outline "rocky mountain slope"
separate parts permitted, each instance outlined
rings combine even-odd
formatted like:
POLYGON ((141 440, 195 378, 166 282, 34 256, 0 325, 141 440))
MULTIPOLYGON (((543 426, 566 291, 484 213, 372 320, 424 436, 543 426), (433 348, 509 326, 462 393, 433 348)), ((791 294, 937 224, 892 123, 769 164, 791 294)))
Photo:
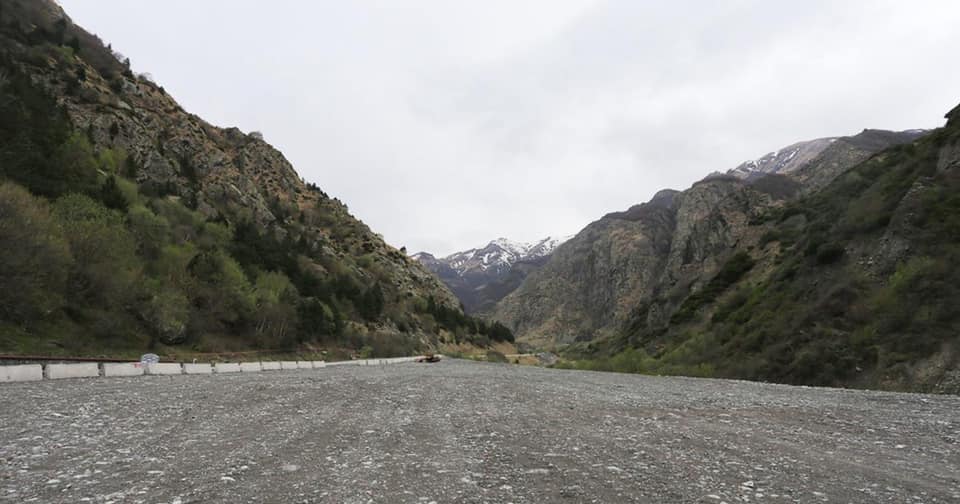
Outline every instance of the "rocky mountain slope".
POLYGON ((768 175, 753 182, 737 177, 712 177, 681 193, 668 192, 625 213, 608 216, 591 225, 554 254, 553 259, 503 302, 497 311, 519 329, 522 336, 548 344, 574 342, 564 349, 578 367, 636 372, 727 377, 804 384, 854 386, 960 394, 960 277, 954 265, 960 257, 960 106, 947 114, 947 126, 922 136, 867 132, 850 138, 843 150, 824 149, 814 160, 791 171, 794 175, 768 175), (530 311, 529 297, 540 296, 541 312, 530 311), (546 284, 572 299, 550 298, 546 284))
POLYGON ((955 266, 960 254, 960 106, 949 113, 947 125, 915 141, 882 151, 847 171, 819 191, 763 212, 750 226, 765 231, 758 243, 738 247, 713 277, 681 295, 676 305, 659 296, 638 307, 615 337, 573 349, 594 359, 587 365, 633 371, 711 375, 807 384, 858 386, 960 394, 960 313, 957 309, 960 279, 955 266), (668 319, 653 316, 649 307, 677 305, 668 319))
POLYGON ((0 349, 43 353, 170 345, 188 345, 195 349, 280 348, 316 344, 401 352, 458 334, 487 338, 459 311, 457 299, 433 274, 389 245, 351 214, 343 203, 302 180, 285 157, 256 134, 215 127, 185 110, 149 77, 131 73, 129 63, 94 36, 74 24, 53 0, 12 1, 0 3, 0 166, 3 188, 0 234, 6 252, 16 247, 46 254, 44 265, 29 257, 4 252, 0 281, 5 287, 22 286, 27 296, 0 295, 0 349))
POLYGON ((482 313, 491 309, 497 302, 515 289, 530 272, 534 271, 544 264, 556 248, 571 237, 548 237, 537 241, 528 243, 516 242, 503 238, 491 241, 486 246, 455 253, 442 258, 437 258, 426 252, 420 252, 411 256, 439 277, 454 293, 460 299, 467 313, 482 313))
POLYGON ((684 191, 661 190, 651 201, 617 213, 611 213, 594 222, 556 250, 549 261, 496 306, 492 315, 513 329, 520 340, 547 347, 612 336, 643 306, 650 320, 667 321, 687 293, 704 285, 736 251, 757 245, 767 230, 753 225, 761 215, 819 187, 884 148, 915 139, 921 132, 890 132, 867 130, 855 136, 800 142, 751 164, 744 164, 725 175, 713 174, 684 191))

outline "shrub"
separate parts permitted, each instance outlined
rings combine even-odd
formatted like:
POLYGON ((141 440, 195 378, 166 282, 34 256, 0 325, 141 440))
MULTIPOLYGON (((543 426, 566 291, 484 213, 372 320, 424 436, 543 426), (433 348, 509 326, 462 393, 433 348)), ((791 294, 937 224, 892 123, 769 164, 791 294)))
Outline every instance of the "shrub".
POLYGON ((509 362, 505 355, 503 353, 493 350, 488 350, 486 353, 486 359, 488 362, 505 363, 509 362))

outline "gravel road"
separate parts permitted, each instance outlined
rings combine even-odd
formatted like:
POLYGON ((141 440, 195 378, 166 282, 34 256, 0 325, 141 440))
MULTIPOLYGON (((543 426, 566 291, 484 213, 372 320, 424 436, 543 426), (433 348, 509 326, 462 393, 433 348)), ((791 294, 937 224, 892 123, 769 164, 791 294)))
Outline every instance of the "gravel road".
POLYGON ((0 502, 208 503, 213 502, 474 503, 607 502, 692 503, 753 502, 960 503, 960 397, 901 394, 781 386, 742 382, 581 372, 450 360, 435 364, 405 364, 377 367, 346 367, 251 374, 70 380, 0 385, 0 502))

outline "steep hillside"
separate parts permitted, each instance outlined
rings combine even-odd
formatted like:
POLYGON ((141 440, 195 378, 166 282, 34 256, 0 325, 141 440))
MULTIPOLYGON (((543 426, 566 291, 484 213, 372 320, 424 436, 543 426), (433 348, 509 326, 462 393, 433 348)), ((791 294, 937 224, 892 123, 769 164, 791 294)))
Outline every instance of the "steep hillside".
POLYGON ((496 303, 518 287, 526 276, 544 264, 556 248, 571 237, 548 237, 534 242, 526 243, 515 242, 502 238, 489 242, 486 246, 455 253, 442 258, 437 258, 425 251, 411 256, 440 278, 454 293, 459 299, 468 313, 483 313, 489 311, 496 303))
POLYGON ((915 139, 920 132, 895 133, 866 130, 859 135, 794 144, 751 164, 744 164, 727 174, 713 174, 685 191, 661 191, 651 201, 619 213, 608 214, 559 247, 546 264, 526 278, 522 285, 496 305, 492 317, 512 328, 520 341, 548 347, 612 336, 643 306, 647 317, 658 323, 668 320, 689 291, 703 287, 735 251, 759 244, 766 230, 753 225, 762 215, 821 185, 885 147, 915 139))
POLYGON ((462 316, 455 296, 419 264, 393 248, 314 184, 305 183, 285 158, 258 134, 218 128, 183 110, 163 89, 145 76, 133 75, 128 61, 72 22, 52 0, 17 0, 0 3, 0 215, 3 252, 0 270, 0 351, 50 352, 111 351, 173 345, 211 351, 248 348, 287 349, 305 345, 368 347, 379 353, 402 352, 452 338, 486 340, 486 326, 462 316))
POLYGON ((663 294, 637 305, 628 322, 614 337, 570 349, 579 356, 594 359, 581 366, 629 371, 709 375, 804 384, 863 386, 960 394, 960 271, 955 266, 960 258, 960 106, 949 113, 947 125, 914 142, 888 149, 838 176, 823 189, 780 207, 767 208, 748 225, 751 234, 763 233, 760 242, 739 244, 725 256, 725 263, 709 280, 682 292, 676 304, 663 294), (654 312, 662 306, 677 306, 668 319, 654 312))

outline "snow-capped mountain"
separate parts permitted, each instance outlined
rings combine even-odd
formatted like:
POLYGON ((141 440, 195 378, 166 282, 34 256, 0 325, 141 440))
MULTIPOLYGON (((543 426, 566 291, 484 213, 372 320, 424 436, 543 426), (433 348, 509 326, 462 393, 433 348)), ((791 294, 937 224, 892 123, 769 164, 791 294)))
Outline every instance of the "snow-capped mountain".
POLYGON ((850 148, 876 151, 891 145, 908 142, 927 134, 929 130, 915 129, 900 131, 891 131, 872 129, 864 129, 860 134, 850 136, 821 138, 807 141, 798 142, 765 155, 758 159, 747 161, 726 173, 747 180, 752 180, 763 175, 778 174, 803 179, 800 172, 820 157, 834 155, 850 148))
POLYGON ((749 179, 758 174, 787 174, 807 164, 838 139, 831 137, 799 142, 765 155, 759 159, 747 161, 726 173, 745 179, 749 179))
POLYGON ((549 237, 533 242, 517 242, 504 238, 495 239, 482 247, 454 253, 442 258, 438 258, 427 252, 421 252, 411 256, 439 276, 460 299, 467 311, 475 313, 491 306, 518 286, 528 273, 545 263, 556 248, 572 237, 549 237))
POLYGON ((441 260, 446 263, 457 272, 462 275, 472 271, 485 271, 492 270, 499 273, 509 269, 512 265, 520 261, 530 261, 549 256, 557 246, 571 237, 558 238, 548 237, 539 241, 527 243, 517 242, 504 238, 499 238, 490 242, 486 246, 452 254, 441 260))

